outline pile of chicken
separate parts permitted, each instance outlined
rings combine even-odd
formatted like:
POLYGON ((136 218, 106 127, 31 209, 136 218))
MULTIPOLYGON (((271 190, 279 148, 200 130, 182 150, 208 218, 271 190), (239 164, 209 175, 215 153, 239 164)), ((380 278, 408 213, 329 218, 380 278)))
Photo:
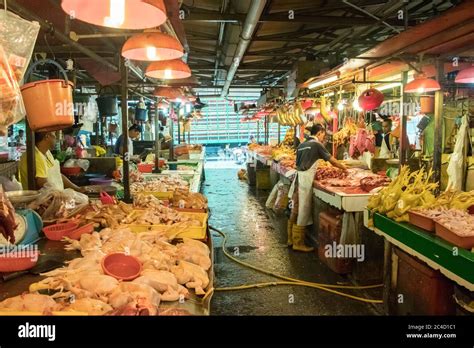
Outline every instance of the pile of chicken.
POLYGON ((68 243, 66 250, 79 250, 83 256, 69 262, 68 266, 45 273, 46 278, 30 285, 29 293, 0 301, 0 311, 34 311, 49 315, 59 311, 85 312, 91 315, 160 315, 160 302, 178 301, 182 302, 190 296, 189 290, 193 290, 196 295, 204 295, 209 282, 208 271, 211 267, 210 250, 205 244, 195 240, 184 238, 180 244, 172 245, 166 233, 154 231, 136 234, 124 227, 117 229, 104 228, 100 233, 84 234, 79 241, 67 239, 68 243), (139 259, 143 267, 140 276, 132 281, 120 281, 103 273, 101 262, 104 256, 115 252, 127 252, 139 259), (58 291, 53 295, 47 296, 36 293, 45 289, 58 291))
POLYGON ((208 202, 206 197, 200 193, 194 193, 187 190, 178 189, 175 190, 172 198, 170 202, 173 207, 177 208, 198 209, 208 209, 208 202))
POLYGON ((135 211, 121 221, 122 224, 154 225, 177 225, 174 227, 184 227, 201 226, 202 224, 200 220, 194 218, 190 215, 185 215, 180 212, 162 205, 158 206, 154 206, 153 209, 145 209, 141 211, 135 211))
POLYGON ((178 176, 163 176, 152 180, 141 182, 135 182, 130 185, 130 190, 132 194, 136 194, 142 192, 168 192, 173 191, 177 189, 189 189, 189 183, 178 176))
POLYGON ((408 211, 417 207, 429 206, 435 204, 436 200, 434 192, 438 185, 437 183, 431 183, 430 180, 432 175, 431 171, 427 173, 422 169, 418 171, 411 172, 407 166, 403 166, 400 170, 399 174, 391 183, 376 194, 372 195, 369 200, 367 208, 373 212, 377 212, 386 216, 398 222, 405 222, 409 221, 408 211))

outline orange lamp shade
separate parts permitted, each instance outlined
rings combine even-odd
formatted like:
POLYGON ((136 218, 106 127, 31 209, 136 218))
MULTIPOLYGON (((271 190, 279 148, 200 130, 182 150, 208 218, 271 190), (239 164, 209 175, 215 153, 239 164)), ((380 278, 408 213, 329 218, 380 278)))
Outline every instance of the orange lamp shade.
POLYGON ((146 61, 153 61, 170 60, 180 58, 184 55, 184 50, 180 42, 171 36, 160 32, 149 32, 135 35, 128 39, 122 47, 122 56, 131 60, 146 61))
POLYGON ((182 97, 183 93, 179 89, 170 87, 156 87, 152 95, 170 100, 174 100, 182 97))
POLYGON ((423 75, 419 75, 415 77, 415 79, 410 82, 405 86, 404 91, 406 93, 423 93, 436 91, 441 89, 440 85, 437 81, 433 79, 427 78, 423 75))
POLYGON ((163 79, 183 79, 191 76, 191 71, 188 65, 179 59, 173 59, 175 60, 157 61, 153 62, 147 67, 145 75, 152 78, 163 79))
POLYGON ((62 0, 61 7, 72 19, 76 19, 99 26, 133 30, 151 28, 159 26, 167 20, 166 9, 163 0, 62 0))
POLYGON ((458 83, 474 83, 474 66, 471 66, 471 67, 464 69, 458 72, 457 77, 456 75, 455 82, 458 83))

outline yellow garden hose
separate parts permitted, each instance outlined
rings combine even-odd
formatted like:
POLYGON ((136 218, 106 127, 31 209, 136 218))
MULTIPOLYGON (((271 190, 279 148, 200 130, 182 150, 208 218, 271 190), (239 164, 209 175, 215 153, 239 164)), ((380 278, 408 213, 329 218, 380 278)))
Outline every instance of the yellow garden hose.
POLYGON ((216 288, 215 291, 231 291, 248 289, 253 288, 260 288, 270 286, 286 285, 299 286, 304 286, 318 289, 366 303, 383 303, 383 300, 368 299, 352 295, 332 289, 365 289, 381 287, 384 285, 382 284, 363 286, 350 286, 344 285, 324 284, 305 281, 302 280, 284 276, 255 266, 237 259, 228 253, 225 248, 227 237, 225 233, 211 226, 210 229, 220 234, 224 239, 222 245, 222 249, 224 254, 233 261, 245 267, 248 267, 261 273, 285 280, 286 281, 269 282, 253 284, 222 288, 216 288))

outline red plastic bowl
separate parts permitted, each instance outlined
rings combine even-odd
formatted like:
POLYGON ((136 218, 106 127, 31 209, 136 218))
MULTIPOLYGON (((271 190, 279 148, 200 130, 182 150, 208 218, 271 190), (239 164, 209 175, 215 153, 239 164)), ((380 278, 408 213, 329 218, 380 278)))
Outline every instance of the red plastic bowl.
POLYGON ((154 166, 153 164, 149 164, 141 163, 142 164, 138 164, 138 171, 142 173, 152 173, 154 166))
POLYGON ((61 167, 61 170, 62 174, 67 175, 78 175, 81 171, 81 167, 61 167))
POLYGON ((79 240, 82 234, 91 234, 94 230, 94 223, 90 223, 76 229, 71 231, 72 232, 67 233, 67 237, 68 237, 74 240, 79 240))
POLYGON ((142 268, 140 261, 135 257, 130 255, 126 255, 123 253, 115 253, 107 255, 103 258, 101 263, 104 273, 113 277, 119 280, 126 280, 130 281, 136 278, 140 275, 142 268))
POLYGON ((36 265, 38 261, 39 257, 39 251, 35 251, 30 255, 19 254, 18 256, 13 253, 5 255, 0 255, 0 272, 17 272, 26 270, 30 269, 36 265))
POLYGON ((79 224, 75 222, 68 222, 66 223, 61 223, 48 226, 43 228, 43 231, 48 239, 51 240, 57 241, 61 240, 64 236, 68 236, 68 232, 69 233, 75 230, 76 230, 79 224))

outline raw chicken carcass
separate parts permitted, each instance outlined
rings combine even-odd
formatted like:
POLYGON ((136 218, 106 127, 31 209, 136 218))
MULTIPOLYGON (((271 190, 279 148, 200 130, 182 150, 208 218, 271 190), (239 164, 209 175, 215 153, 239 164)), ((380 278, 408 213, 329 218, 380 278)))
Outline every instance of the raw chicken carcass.
POLYGON ((113 308, 108 304, 100 300, 88 298, 81 298, 83 299, 78 299, 69 304, 60 310, 63 311, 70 311, 85 312, 91 315, 103 315, 113 310, 113 308))
POLYGON ((195 289, 196 295, 204 295, 205 293, 204 289, 208 286, 209 282, 209 278, 205 270, 201 267, 192 263, 180 260, 176 266, 172 267, 172 272, 176 277, 179 284, 185 284, 187 288, 195 289))
POLYGON ((40 312, 44 314, 47 314, 56 309, 58 305, 50 296, 38 294, 27 294, 29 293, 13 297, 12 297, 0 302, 0 310, 21 311, 25 311, 40 312))
POLYGON ((145 311, 151 315, 156 315, 160 300, 160 296, 158 292, 149 285, 131 282, 123 282, 110 294, 108 303, 115 309, 122 308, 126 306, 130 306, 137 309, 137 313, 145 311))
POLYGON ((152 287, 156 290, 161 293, 161 301, 177 301, 180 297, 180 295, 187 297, 189 292, 183 287, 179 285, 176 278, 174 274, 170 272, 148 269, 142 270, 141 276, 134 280, 133 282, 144 284, 146 284, 152 287))
POLYGON ((209 256, 210 252, 206 244, 189 238, 183 238, 183 243, 178 244, 178 259, 190 262, 200 266, 207 271, 211 266, 211 260, 209 256))

